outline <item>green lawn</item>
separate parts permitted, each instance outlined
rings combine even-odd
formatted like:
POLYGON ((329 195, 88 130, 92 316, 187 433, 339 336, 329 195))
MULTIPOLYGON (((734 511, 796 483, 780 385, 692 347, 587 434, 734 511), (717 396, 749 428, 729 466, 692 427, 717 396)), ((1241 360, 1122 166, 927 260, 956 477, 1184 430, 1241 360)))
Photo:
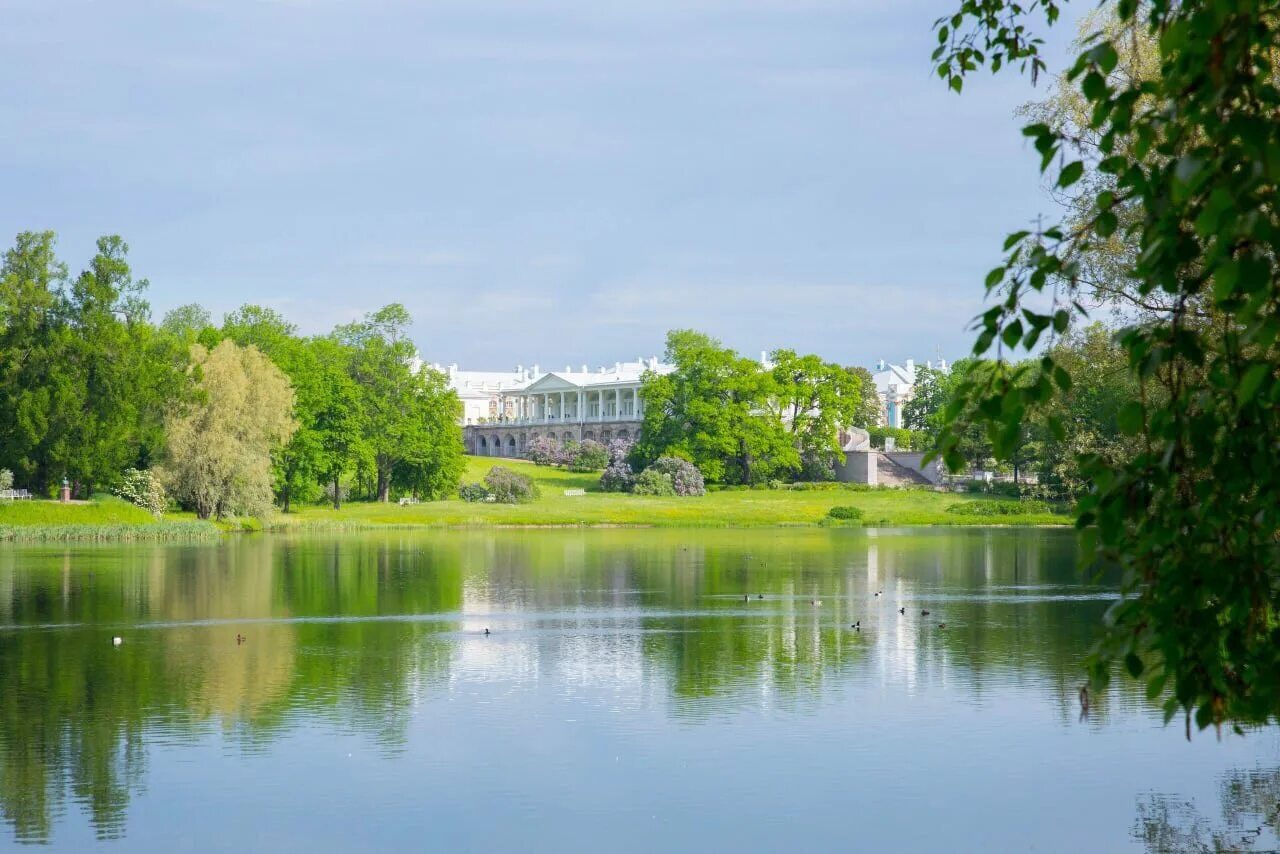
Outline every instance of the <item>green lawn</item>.
POLYGON ((464 481, 479 481, 495 463, 530 475, 540 487, 542 497, 528 505, 502 505, 465 502, 455 499, 401 507, 396 504, 350 503, 337 512, 328 507, 303 507, 272 519, 272 528, 286 528, 302 525, 322 527, 413 526, 482 526, 613 525, 691 527, 751 527, 781 525, 811 525, 821 523, 833 505, 853 505, 863 510, 863 525, 1070 525, 1068 516, 1050 513, 1028 513, 994 517, 948 512, 947 507, 976 500, 968 496, 913 489, 838 490, 820 491, 752 490, 722 490, 696 498, 665 498, 596 492, 598 474, 577 474, 521 461, 468 457, 464 481), (587 489, 586 496, 565 496, 567 489, 587 489))
POLYGON ((217 529, 209 523, 185 519, 178 516, 158 520, 146 511, 120 499, 104 497, 98 500, 65 504, 46 500, 0 501, 0 541, 129 540, 152 540, 206 538, 217 534, 217 529))

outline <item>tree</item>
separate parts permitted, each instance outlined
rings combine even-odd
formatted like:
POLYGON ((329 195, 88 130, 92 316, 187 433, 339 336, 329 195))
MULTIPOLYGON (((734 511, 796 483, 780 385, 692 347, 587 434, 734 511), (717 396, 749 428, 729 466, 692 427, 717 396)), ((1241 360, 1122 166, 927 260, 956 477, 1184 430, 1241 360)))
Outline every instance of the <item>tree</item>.
POLYGON ((947 372, 927 367, 916 369, 911 399, 907 401, 903 408, 903 423, 906 428, 923 432, 928 436, 930 442, 934 441, 942 427, 941 416, 945 409, 951 389, 947 372))
POLYGON ((769 355, 774 366, 771 374, 777 394, 772 402, 788 431, 799 454, 802 474, 808 479, 831 479, 834 475, 834 463, 845 461, 839 438, 841 428, 851 426, 863 406, 861 381, 857 376, 836 363, 824 362, 816 355, 797 355, 793 350, 779 349, 769 355))
POLYGON ((174 308, 165 314, 160 325, 161 331, 183 342, 188 346, 197 341, 205 330, 213 328, 212 318, 208 310, 196 303, 190 303, 174 308))
POLYGON ((881 401, 872 374, 867 368, 860 366, 848 366, 844 369, 859 381, 859 402, 849 421, 850 426, 865 428, 879 424, 881 419, 881 401))
POLYGON ((692 461, 709 481, 742 484, 766 481, 776 473, 794 471, 799 465, 799 455, 772 404, 776 390, 772 374, 753 360, 742 357, 709 336, 690 330, 675 330, 667 335, 666 360, 676 366, 671 374, 646 373, 640 393, 645 409, 641 437, 632 452, 634 467, 640 470, 662 456, 678 456, 692 461))
POLYGON ((199 518, 265 514, 272 505, 271 452, 288 441, 297 426, 292 418, 294 395, 286 376, 253 346, 242 347, 226 339, 210 351, 198 344, 192 346, 191 359, 197 380, 198 399, 172 415, 167 422, 168 456, 162 475, 170 494, 194 510, 199 518))
MULTIPOLYGON (((1280 718, 1280 467, 1274 437, 1280 434, 1280 198, 1280 129, 1274 61, 1280 53, 1280 3, 1225 0, 1117 0, 1113 20, 1081 44, 1065 80, 1080 93, 1078 119, 1088 138, 1059 123, 1037 121, 1024 128, 1057 188, 1084 187, 1063 223, 1015 232, 1004 241, 1007 257, 985 280, 1000 300, 981 316, 976 355, 997 347, 993 368, 973 377, 947 411, 953 422, 940 439, 942 454, 953 463, 964 423, 984 423, 998 455, 1008 456, 1028 419, 1079 381, 1054 350, 1019 365, 1003 359, 1004 349, 1034 350, 1043 335, 1062 335, 1085 310, 1081 279, 1098 259, 1119 258, 1125 293, 1142 307, 1117 339, 1138 394, 1116 413, 1118 430, 1133 439, 1136 451, 1120 461, 1089 453, 1078 460, 1091 489, 1078 504, 1088 558, 1121 567, 1125 595, 1112 610, 1089 667, 1095 686, 1104 685, 1118 661, 1155 696, 1166 694, 1166 719, 1182 711, 1188 726, 1280 718), (1131 75, 1120 63, 1126 35, 1146 32, 1155 39, 1154 69, 1131 75)), ((964 0, 954 17, 938 20, 937 71, 959 93, 967 73, 990 62, 993 68, 1016 64, 1036 75, 1046 68, 1028 16, 1056 21, 1062 3, 1015 4, 1006 0, 964 0)), ((1061 418, 1050 414, 1045 423, 1058 439, 1066 434, 1061 418)))
POLYGON ((453 491, 463 467, 463 446, 459 418, 462 406, 440 372, 418 367, 414 346, 406 334, 411 318, 402 305, 392 304, 366 316, 363 321, 338 328, 335 338, 351 350, 349 373, 360 391, 360 404, 367 437, 364 443, 374 477, 377 501, 389 501, 393 477, 400 485, 434 498, 453 491))

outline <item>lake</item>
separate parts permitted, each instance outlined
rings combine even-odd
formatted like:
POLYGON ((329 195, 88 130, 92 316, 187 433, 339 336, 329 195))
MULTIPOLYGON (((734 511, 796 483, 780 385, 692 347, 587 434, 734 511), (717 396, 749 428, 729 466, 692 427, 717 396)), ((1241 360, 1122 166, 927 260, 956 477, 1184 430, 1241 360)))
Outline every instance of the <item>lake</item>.
POLYGON ((1068 531, 997 529, 391 531, 325 536, 243 535, 211 545, 0 546, 0 849, 156 851, 528 850, 563 851, 747 850, 1097 851, 1264 850, 1280 845, 1280 740, 1275 729, 1184 738, 1181 718, 1164 728, 1158 708, 1121 680, 1081 716, 1079 663, 1117 590, 1077 573, 1074 535, 1068 531))

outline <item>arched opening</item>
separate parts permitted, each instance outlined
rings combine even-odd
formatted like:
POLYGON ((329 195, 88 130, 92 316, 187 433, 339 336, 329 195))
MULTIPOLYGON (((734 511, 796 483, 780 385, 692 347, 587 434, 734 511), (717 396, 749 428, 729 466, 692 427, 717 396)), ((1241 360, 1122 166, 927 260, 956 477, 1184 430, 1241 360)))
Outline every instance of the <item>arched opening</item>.
POLYGON ((487 444, 484 435, 480 435, 475 438, 474 454, 482 456, 487 454, 487 444))
POLYGON ((507 435, 506 440, 507 456, 512 457, 516 457, 516 438, 512 435, 507 435))

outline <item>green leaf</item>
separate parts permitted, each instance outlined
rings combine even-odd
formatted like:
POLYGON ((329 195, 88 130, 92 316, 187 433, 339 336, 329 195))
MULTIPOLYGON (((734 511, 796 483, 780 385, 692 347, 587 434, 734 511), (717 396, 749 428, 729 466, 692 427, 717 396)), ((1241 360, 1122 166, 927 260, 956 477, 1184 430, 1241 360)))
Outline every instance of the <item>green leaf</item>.
POLYGON ((1141 431, 1144 423, 1144 412, 1141 403, 1134 401, 1130 401, 1120 408, 1117 414, 1117 424, 1123 434, 1136 437, 1141 431))
POLYGON ((1067 188, 1079 181, 1083 175, 1084 169, 1084 162, 1077 160, 1065 165, 1058 176, 1057 186, 1063 188, 1067 188))
POLYGON ((1125 657, 1125 666, 1130 675, 1135 679, 1141 676, 1144 666, 1141 658, 1131 651, 1125 657))
POLYGON ((1252 365, 1245 371, 1237 389, 1237 398, 1241 406, 1248 404, 1256 395, 1265 380, 1270 377, 1272 368, 1269 364, 1261 363, 1252 365))
POLYGON ((1014 321, 1005 327, 1000 336, 1006 347, 1014 348, 1021 339, 1023 334, 1023 328, 1021 322, 1015 319, 1014 321))

